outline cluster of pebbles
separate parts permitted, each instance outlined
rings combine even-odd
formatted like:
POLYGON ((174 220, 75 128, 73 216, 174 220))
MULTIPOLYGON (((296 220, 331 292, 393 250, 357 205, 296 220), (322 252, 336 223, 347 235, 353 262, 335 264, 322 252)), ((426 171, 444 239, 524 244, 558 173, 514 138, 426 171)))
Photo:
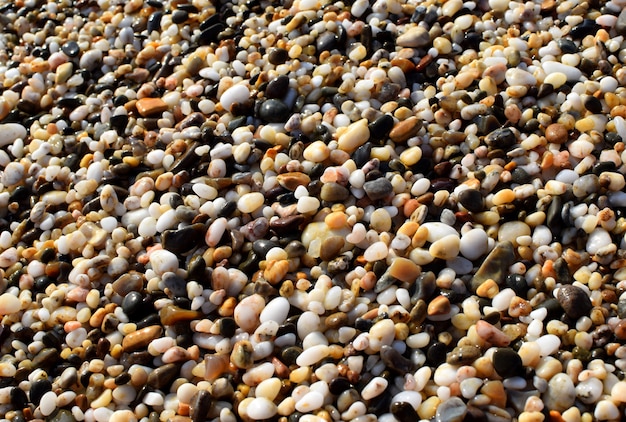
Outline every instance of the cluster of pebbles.
POLYGON ((626 408, 626 15, 625 0, 468 0, 242 1, 176 0, 21 0, 0 2, 0 415, 1 421, 279 421, 283 422, 382 421, 623 421, 626 408))

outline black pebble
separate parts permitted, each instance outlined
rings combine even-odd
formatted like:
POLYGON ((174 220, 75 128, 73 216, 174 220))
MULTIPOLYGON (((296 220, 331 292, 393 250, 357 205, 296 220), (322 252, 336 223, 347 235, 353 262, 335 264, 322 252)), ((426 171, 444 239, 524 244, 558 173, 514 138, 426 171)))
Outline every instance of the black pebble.
POLYGON ((517 376, 525 376, 525 370, 521 358, 517 352, 510 348, 498 348, 493 354, 492 359, 494 368, 499 375, 503 378, 509 378, 517 376))
POLYGON ((393 128, 395 122, 392 116, 388 114, 383 114, 375 120, 368 125, 370 132, 370 139, 377 141, 383 140, 390 132, 393 128))
POLYGON ((285 103, 277 99, 273 98, 267 100, 262 103, 259 109, 259 117, 263 120, 269 123, 278 123, 285 122, 289 117, 291 113, 290 109, 285 103))
POLYGON ((473 189, 465 189, 459 193, 458 198, 459 203, 470 212, 481 212, 483 209, 483 196, 480 191, 473 189))
POLYGON ((347 378, 343 377, 337 377, 332 380, 329 384, 329 391, 334 395, 339 395, 344 391, 349 390, 347 389, 351 388, 351 384, 347 378))
POLYGON ((31 385, 30 394, 29 392, 30 397, 30 401, 37 406, 40 404, 41 399, 44 394, 52 390, 52 383, 47 379, 40 379, 34 381, 31 385))
POLYGON ((589 111, 594 114, 600 114, 602 111, 602 104, 599 99, 591 95, 585 99, 584 104, 585 108, 589 111))
POLYGON ((15 409, 23 409, 27 406, 28 402, 28 398, 26 394, 22 389, 18 387, 11 388, 10 395, 11 403, 15 409))
POLYGON ((427 354, 427 360, 430 366, 438 366, 446 361, 447 349, 445 344, 440 342, 436 342, 428 347, 427 354))
POLYGON ((265 92, 267 98, 282 98, 286 93, 289 86, 289 77, 285 75, 279 75, 279 76, 271 80, 267 85, 265 92))
POLYGON ((184 22, 188 19, 189 15, 187 11, 179 9, 176 9, 172 14, 172 22, 175 24, 180 24, 184 22))
POLYGON ((412 422, 416 421, 420 418, 417 413, 411 404, 406 402, 393 402, 390 407, 390 410, 394 417, 401 422, 412 422))
POLYGON ((505 282, 506 286, 513 289, 517 296, 522 297, 526 297, 527 292, 529 288, 524 276, 517 274, 510 274, 506 277, 505 282))
POLYGON ((132 320, 143 314, 143 309, 144 303, 142 294, 140 292, 132 291, 127 294, 124 298, 122 302, 122 308, 125 314, 132 320))
POLYGON ((235 321, 232 317, 223 317, 218 322, 221 335, 227 338, 233 337, 236 331, 237 325, 235 321))
POLYGON ((61 48, 62 51, 68 56, 72 58, 77 57, 80 51, 80 48, 77 42, 73 41, 67 41, 61 48))

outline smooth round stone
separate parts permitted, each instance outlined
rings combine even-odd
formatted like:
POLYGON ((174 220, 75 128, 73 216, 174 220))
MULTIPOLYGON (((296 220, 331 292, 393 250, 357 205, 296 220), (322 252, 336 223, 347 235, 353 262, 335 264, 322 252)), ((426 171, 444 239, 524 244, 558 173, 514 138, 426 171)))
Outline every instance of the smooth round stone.
POLYGON ((547 62, 542 62, 541 66, 548 76, 553 73, 561 73, 565 75, 568 81, 577 81, 581 79, 582 74, 581 70, 573 66, 570 66, 559 62, 553 61, 545 61, 547 62))
POLYGON ((621 414, 620 409, 610 400, 602 400, 597 403, 594 412, 594 416, 597 420, 601 421, 608 420, 616 420, 620 418, 621 414))
POLYGON ((49 391, 43 395, 41 399, 40 407, 39 408, 43 416, 48 416, 52 414, 56 408, 56 404, 57 396, 53 391, 49 391))
POLYGON ((560 287, 557 294, 557 299, 568 317, 575 321, 584 316, 588 316, 592 308, 591 300, 585 291, 579 287, 572 285, 565 285, 560 287))
POLYGON ((426 46, 430 41, 430 36, 428 32, 424 27, 420 26, 412 26, 402 34, 396 39, 396 45, 403 47, 417 48, 426 46))
POLYGON ((384 392, 388 385, 387 379, 380 377, 375 377, 365 386, 361 392, 361 395, 364 400, 370 400, 378 396, 384 392))
POLYGON ((324 201, 331 202, 342 202, 348 199, 350 195, 350 191, 345 187, 337 183, 333 182, 323 184, 320 194, 320 198, 324 201))
POLYGON ((546 128, 546 141, 552 144, 562 144, 568 141, 569 135, 566 128, 562 124, 558 123, 553 123, 546 128))
POLYGON ((454 235, 458 236, 456 229, 446 224, 438 222, 428 222, 421 225, 419 229, 424 229, 428 230, 428 233, 426 239, 429 242, 433 243, 442 238, 449 235, 454 235))
POLYGON ((492 360, 494 368, 502 378, 510 378, 518 376, 524 376, 525 370, 521 358, 517 352, 510 348, 499 348, 492 354, 492 360))
POLYGON ((366 182, 363 184, 363 188, 368 197, 373 201, 379 200, 385 198, 393 192, 393 186, 390 181, 385 178, 378 178, 378 179, 371 181, 366 182))
POLYGON ((64 43, 61 49, 67 56, 72 57, 77 57, 80 51, 80 47, 76 41, 66 41, 68 42, 64 43))
POLYGON ((2 147, 13 144, 17 139, 25 139, 27 136, 27 131, 25 127, 20 124, 16 123, 7 123, 3 124, 0 124, 0 147, 2 147))
POLYGON ((287 50, 283 48, 272 48, 268 53, 268 60, 271 64, 276 65, 282 64, 286 62, 289 58, 288 50, 287 50))
POLYGON ((603 385, 602 381, 596 378, 590 378, 580 382, 576 387, 577 398, 581 401, 586 404, 592 404, 597 402, 601 395, 603 391, 603 385))
POLYGON ((260 314, 259 320, 262 323, 269 321, 273 321, 279 324, 279 325, 283 324, 289 313, 290 306, 289 302, 286 298, 282 297, 276 297, 268 303, 260 314))
POLYGON ((522 69, 518 68, 511 68, 506 71, 505 76, 507 83, 512 86, 517 86, 536 85, 537 82, 535 77, 530 73, 522 69))
POLYGON ((263 381, 256 387, 255 392, 257 398, 262 397, 268 400, 274 400, 279 393, 282 385, 281 379, 274 377, 263 381))
POLYGON ((320 163, 327 159, 330 155, 330 150, 326 144, 322 141, 314 141, 304 149, 303 153, 303 157, 307 160, 311 161, 315 163, 320 163))
POLYGON ((467 414, 467 405, 458 397, 452 397, 447 400, 444 400, 437 408, 435 416, 435 422, 462 422, 467 414))
POLYGON ((280 98, 284 96, 288 90, 290 81, 288 76, 284 75, 280 75, 268 82, 265 92, 267 98, 280 98))
POLYGON ((558 336, 551 334, 546 334, 537 339, 535 343, 539 346, 541 355, 544 356, 548 356, 553 354, 557 352, 561 344, 561 340, 558 336))
POLYGON ((483 229, 473 229, 463 234, 460 240, 459 247, 460 252, 466 259, 473 260, 477 259, 483 255, 488 251, 488 235, 483 229))
POLYGON ((485 142, 488 146, 492 148, 503 149, 507 149, 514 145, 517 141, 517 138, 514 132, 509 128, 502 129, 497 129, 490 133, 485 137, 485 142))
POLYGON ((551 86, 555 89, 558 89, 567 82, 567 75, 561 72, 553 72, 555 73, 548 74, 544 80, 544 84, 547 84, 551 86))
POLYGON ((563 373, 559 373, 550 379, 547 390, 542 397, 544 404, 548 409, 555 410, 562 412, 568 409, 573 405, 576 398, 576 392, 574 384, 569 376, 563 373))
POLYGON ((458 200, 460 204, 470 212, 479 212, 483 210, 483 195, 478 190, 472 189, 465 189, 458 194, 458 200))
POLYGON ((265 299, 260 294, 253 294, 253 295, 246 297, 239 302, 235 308, 234 313, 234 317, 235 321, 240 328, 250 333, 253 332, 260 323, 259 318, 266 304, 265 299))
POLYGON ((371 262, 377 261, 386 258, 389 252, 388 247, 384 242, 380 241, 369 246, 364 252, 363 256, 366 261, 371 262))
POLYGON ((403 391, 395 395, 392 399, 392 403, 399 402, 404 402, 409 403, 416 411, 422 402, 422 397, 420 393, 416 391, 406 390, 408 391, 403 391))
POLYGON ((220 102, 225 110, 232 111, 232 109, 235 104, 245 102, 249 98, 250 94, 250 90, 246 85, 242 84, 238 84, 229 88, 223 92, 220 98, 220 102))
POLYGON ((603 248, 611 244, 612 240, 610 235, 605 229, 598 227, 592 231, 587 240, 586 245, 586 251, 591 254, 595 254, 596 253, 603 248))
POLYGON ((264 195, 260 192, 253 192, 242 195, 237 202, 237 207, 240 212, 245 213, 252 213, 258 209, 262 206, 265 200, 264 195))
POLYGON ((526 223, 518 221, 511 221, 505 223, 501 225, 498 231, 498 242, 504 242, 509 241, 516 245, 517 245, 516 239, 521 236, 529 236, 531 233, 531 229, 526 223))
POLYGON ((179 264, 178 259, 174 254, 166 250, 158 250, 150 253, 150 263, 154 272, 159 276, 163 276, 167 272, 175 272, 179 268, 179 264))
POLYGON ((367 119, 361 119, 351 124, 338 138, 338 148, 347 152, 351 152, 355 150, 360 146, 366 143, 370 136, 370 132, 367 119))
POLYGON ((0 295, 0 315, 7 315, 11 314, 16 313, 21 309, 21 303, 20 299, 13 295, 8 293, 3 293, 5 294, 0 295))
POLYGON ((388 211, 384 207, 376 210, 371 214, 370 219, 370 227, 378 232, 387 232, 391 230, 392 225, 392 221, 388 211))
POLYGON ((247 415, 254 420, 262 420, 272 418, 277 412, 277 406, 271 401, 263 397, 259 397, 254 399, 248 404, 247 409, 247 415))
POLYGON ((429 252, 433 257, 445 260, 453 259, 459 254, 460 248, 460 237, 456 234, 452 234, 443 237, 437 241, 433 242, 429 249, 429 252))
POLYGON ((296 361, 297 365, 301 366, 310 366, 318 362, 323 359, 329 355, 330 351, 329 347, 326 345, 321 344, 321 345, 312 346, 305 350, 297 357, 296 361))
POLYGON ((317 391, 308 391, 301 399, 296 402, 295 407, 297 411, 305 413, 313 411, 322 407, 324 402, 324 398, 323 394, 317 391))
POLYGON ((597 192, 600 188, 600 182, 598 176, 594 174, 588 174, 581 177, 574 181, 572 188, 572 193, 578 198, 583 198, 593 193, 597 192))
POLYGON ((37 406, 39 405, 44 395, 52 390, 52 383, 47 379, 40 379, 32 382, 31 387, 29 394, 30 401, 37 406))
POLYGON ((278 99, 273 98, 267 100, 262 103, 259 109, 259 117, 264 120, 270 123, 279 123, 284 122, 290 117, 291 111, 287 105, 282 101, 278 99))

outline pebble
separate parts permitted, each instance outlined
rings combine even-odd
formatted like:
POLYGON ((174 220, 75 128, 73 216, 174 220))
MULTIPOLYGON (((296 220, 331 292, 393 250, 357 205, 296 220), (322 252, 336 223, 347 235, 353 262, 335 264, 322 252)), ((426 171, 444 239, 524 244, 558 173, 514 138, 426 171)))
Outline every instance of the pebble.
POLYGON ((20 300, 15 296, 9 293, 5 293, 0 296, 0 315, 7 315, 15 313, 20 310, 22 305, 20 300))
POLYGON ((27 131, 25 127, 18 123, 5 123, 0 125, 0 147, 2 147, 13 144, 16 140, 20 139, 25 140, 27 135, 27 131))
POLYGON ((443 422, 448 421, 455 422, 459 422, 463 421, 467 413, 467 406, 459 397, 453 397, 449 399, 442 402, 437 408, 435 416, 435 420, 438 422, 443 422))
POLYGON ((416 48, 423 47, 430 42, 430 36, 427 30, 421 26, 410 26, 405 32, 398 36, 396 40, 396 44, 402 47, 407 47, 416 48))
POLYGON ((625 187, 623 166, 625 58, 625 0, 584 3, 548 0, 532 5, 507 0, 426 2, 363 1, 322 5, 318 0, 295 0, 286 4, 155 1, 43 3, 28 0, 4 5, 0 75, 0 271, 4 282, 0 298, 0 336, 3 348, 0 420, 43 419, 55 421, 252 420, 352 421, 475 420, 618 420, 626 395, 621 376, 626 335, 623 262, 625 187))
POLYGON ((155 115, 163 112, 167 110, 168 106, 166 102, 159 98, 143 98, 138 100, 136 104, 137 110, 141 116, 146 117, 155 115))

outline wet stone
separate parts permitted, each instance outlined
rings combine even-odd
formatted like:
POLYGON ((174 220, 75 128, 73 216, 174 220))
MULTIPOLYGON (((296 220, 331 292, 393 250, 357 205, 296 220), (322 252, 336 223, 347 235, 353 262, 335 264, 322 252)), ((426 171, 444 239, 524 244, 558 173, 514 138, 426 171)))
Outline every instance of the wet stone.
POLYGON ((565 285, 558 289, 557 299, 568 317, 570 317, 574 321, 583 316, 588 316, 592 306, 591 300, 584 290, 578 287, 571 285, 565 285))
POLYGON ((80 48, 77 42, 73 41, 66 41, 68 42, 64 43, 61 49, 66 55, 73 58, 73 57, 77 57, 80 52, 80 48))
POLYGON ((205 236, 206 225, 200 223, 196 223, 177 230, 167 230, 162 233, 164 248, 176 254, 187 253, 201 244, 205 236))
POLYGON ((512 146, 517 142, 517 138, 515 134, 512 129, 508 128, 498 129, 490 133, 485 138, 485 142, 489 147, 493 148, 497 148, 506 150, 512 146))
POLYGON ((373 201, 375 201, 383 199, 390 195, 393 191, 393 187, 390 181, 382 177, 375 180, 366 182, 364 183, 363 188, 369 198, 373 201))
POLYGON ((483 197, 479 190, 472 189, 465 189, 459 193, 458 198, 459 203, 469 211, 472 212, 481 212, 483 209, 483 197))
POLYGON ((338 395, 345 391, 346 391, 352 387, 350 382, 347 378, 343 377, 336 377, 331 380, 329 384, 329 391, 334 395, 338 395))
POLYGON ((143 98, 137 101, 136 106, 137 110, 141 116, 145 117, 152 116, 159 114, 168 109, 168 105, 160 98, 143 98))
MULTIPOLYGON (((370 132, 370 139, 374 141, 379 141, 384 139, 390 132, 394 126, 394 120, 392 116, 388 114, 383 114, 375 120, 368 125, 370 132)), ((369 160, 369 153, 367 158, 369 160)))
POLYGON ((269 51, 268 56, 268 60, 271 64, 276 65, 282 64, 286 62, 289 58, 288 52, 286 49, 282 48, 273 48, 269 51))
POLYGON ((198 390, 193 396, 189 404, 189 415, 193 421, 202 422, 208 420, 208 414, 211 408, 212 404, 212 398, 209 392, 205 390, 198 390))
POLYGON ((186 280, 177 274, 171 272, 167 272, 162 276, 162 280, 165 286, 170 292, 173 297, 187 296, 186 280))
POLYGON ((548 126, 545 131, 545 135, 546 139, 549 143, 554 143, 561 144, 565 143, 568 139, 569 135, 567 129, 562 124, 558 123, 553 123, 548 126))
POLYGON ((148 385, 153 388, 163 390, 172 383, 179 373, 179 366, 173 363, 169 363, 161 366, 157 368, 148 375, 147 384, 148 385))
POLYGON ((267 85, 265 92, 267 98, 282 98, 286 93, 289 87, 289 78, 285 75, 281 75, 271 80, 267 85))
POLYGON ((291 113, 291 111, 287 105, 283 101, 273 98, 267 100, 262 103, 259 109, 259 117, 265 121, 269 123, 279 123, 287 121, 291 113))
POLYGON ((49 422, 76 422, 76 420, 71 411, 70 411, 66 409, 59 409, 59 410, 48 417, 47 420, 49 422))
POLYGON ((513 244, 509 241, 498 243, 495 248, 491 251, 475 274, 471 281, 472 290, 475 291, 485 281, 490 279, 495 281, 498 286, 502 284, 506 276, 506 272, 511 265, 515 262, 515 254, 513 248, 513 244))
POLYGON ((405 374, 413 369, 413 365, 411 361, 400 354, 398 351, 391 347, 386 345, 381 346, 380 354, 381 358, 386 365, 390 368, 396 371, 400 374, 405 374))
POLYGON ((40 379, 34 381, 31 385, 29 396, 31 402, 36 405, 39 405, 40 401, 44 394, 52 390, 52 383, 47 379, 40 379))
POLYGON ((626 35, 626 9, 622 10, 618 17, 615 27, 616 32, 621 35, 626 35))
POLYGON ((330 236, 322 241, 320 252, 320 258, 324 261, 329 261, 336 257, 340 252, 345 245, 345 241, 343 237, 339 236, 330 236))
POLYGON ((337 183, 333 182, 323 184, 320 194, 320 198, 324 201, 331 202, 343 202, 348 198, 350 194, 349 190, 345 187, 337 183))
POLYGON ((524 376, 525 370, 521 358, 517 352, 510 348, 497 348, 492 357, 492 359, 494 368, 502 378, 509 378, 517 376, 524 376))
POLYGON ((435 422, 459 422, 463 421, 467 412, 467 405, 458 397, 451 397, 451 398, 442 402, 437 408, 435 416, 435 422))
POLYGON ((420 419, 416 411, 410 403, 406 402, 393 402, 390 407, 390 411, 397 420, 401 422, 412 422, 420 419))

